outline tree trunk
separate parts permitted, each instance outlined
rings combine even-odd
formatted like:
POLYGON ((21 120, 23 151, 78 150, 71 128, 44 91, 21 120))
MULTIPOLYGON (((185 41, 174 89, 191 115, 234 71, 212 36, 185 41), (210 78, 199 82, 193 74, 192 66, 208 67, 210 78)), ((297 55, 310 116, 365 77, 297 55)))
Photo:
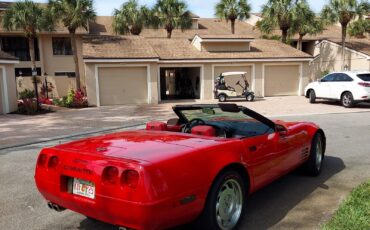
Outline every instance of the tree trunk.
POLYGON ((232 19, 231 22, 231 30, 232 34, 235 34, 235 19, 232 19))
POLYGON ((285 43, 287 42, 288 30, 289 29, 282 29, 282 42, 285 43))
POLYGON ((75 69, 76 85, 77 90, 81 89, 80 71, 79 70, 78 52, 76 41, 75 30, 71 29, 70 31, 69 29, 70 34, 71 42, 72 51, 75 65, 75 69))
POLYGON ((347 24, 342 24, 342 42, 341 40, 342 48, 342 70, 346 69, 345 68, 345 48, 346 40, 347 28, 347 24))
POLYGON ((39 101, 38 92, 38 87, 36 75, 34 73, 36 70, 35 50, 35 45, 34 47, 35 41, 35 37, 31 36, 29 38, 28 36, 28 41, 30 57, 31 61, 31 69, 33 82, 34 86, 34 90, 36 98, 36 110, 39 111, 40 111, 39 101))
POLYGON ((167 37, 169 40, 172 36, 172 28, 168 27, 169 28, 166 28, 167 33, 167 37))
POLYGON ((302 51, 303 46, 302 43, 303 39, 303 35, 299 34, 299 38, 297 44, 297 49, 302 51))

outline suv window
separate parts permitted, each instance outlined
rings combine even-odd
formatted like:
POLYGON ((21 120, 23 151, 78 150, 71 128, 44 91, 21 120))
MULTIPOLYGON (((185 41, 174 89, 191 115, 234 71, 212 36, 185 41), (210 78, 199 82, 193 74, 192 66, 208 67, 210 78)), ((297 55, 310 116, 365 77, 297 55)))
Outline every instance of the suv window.
POLYGON ((334 81, 335 74, 331 74, 329 75, 328 75, 321 79, 321 82, 330 82, 334 81))
POLYGON ((368 74, 358 74, 357 77, 358 77, 362 80, 365 81, 370 82, 370 73, 368 74))
POLYGON ((336 74, 335 73, 334 80, 334 81, 339 82, 349 82, 354 80, 346 74, 340 73, 336 74))

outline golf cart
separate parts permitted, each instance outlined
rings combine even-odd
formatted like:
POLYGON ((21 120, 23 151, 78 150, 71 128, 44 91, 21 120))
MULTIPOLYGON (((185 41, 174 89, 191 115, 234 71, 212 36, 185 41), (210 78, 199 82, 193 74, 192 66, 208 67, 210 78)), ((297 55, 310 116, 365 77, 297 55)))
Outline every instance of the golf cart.
POLYGON ((216 78, 215 84, 215 88, 214 90, 216 98, 218 98, 220 102, 224 102, 228 99, 235 98, 244 98, 248 101, 253 101, 255 97, 254 92, 250 90, 249 89, 249 84, 246 77, 246 72, 224 72, 226 73, 221 73, 219 77, 216 78), (242 88, 242 92, 241 94, 236 91, 233 87, 227 85, 225 79, 225 77, 230 76, 238 76, 236 75, 240 75, 241 79, 240 80, 236 82, 236 86, 240 86, 242 88), (240 82, 244 82, 244 85, 240 82))

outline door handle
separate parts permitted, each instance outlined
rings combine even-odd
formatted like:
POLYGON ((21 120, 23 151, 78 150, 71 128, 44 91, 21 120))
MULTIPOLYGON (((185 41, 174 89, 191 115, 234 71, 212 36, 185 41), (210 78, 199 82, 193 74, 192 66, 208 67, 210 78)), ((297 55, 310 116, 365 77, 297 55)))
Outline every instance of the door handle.
POLYGON ((249 149, 251 152, 255 152, 257 149, 257 147, 255 146, 250 146, 249 149))

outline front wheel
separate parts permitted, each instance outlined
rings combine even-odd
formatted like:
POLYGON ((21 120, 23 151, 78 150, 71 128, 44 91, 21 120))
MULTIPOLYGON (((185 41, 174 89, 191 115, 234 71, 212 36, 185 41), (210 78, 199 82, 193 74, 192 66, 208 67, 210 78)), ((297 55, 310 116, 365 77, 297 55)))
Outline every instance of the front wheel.
POLYGON ((253 101, 255 96, 253 94, 249 94, 246 98, 247 101, 252 102, 253 101))
POLYGON ((242 215, 243 215, 245 207, 245 185, 241 176, 236 171, 230 170, 231 171, 226 171, 219 175, 215 181, 208 195, 205 207, 201 216, 199 219, 198 224, 199 229, 224 230, 229 230, 236 229, 239 224, 240 224, 242 215))
POLYGON ((315 176, 319 175, 321 172, 323 163, 325 147, 324 136, 320 133, 316 133, 311 143, 311 149, 309 157, 306 163, 305 164, 305 168, 308 175, 315 176))
POLYGON ((309 95, 309 102, 311 103, 315 103, 316 101, 316 95, 314 90, 310 90, 309 95))
POLYGON ((222 94, 221 93, 218 97, 219 101, 221 102, 225 102, 226 100, 226 95, 222 94))
POLYGON ((351 92, 347 92, 343 93, 343 94, 341 98, 341 101, 342 105, 346 108, 352 108, 354 106, 355 102, 353 96, 351 92))

